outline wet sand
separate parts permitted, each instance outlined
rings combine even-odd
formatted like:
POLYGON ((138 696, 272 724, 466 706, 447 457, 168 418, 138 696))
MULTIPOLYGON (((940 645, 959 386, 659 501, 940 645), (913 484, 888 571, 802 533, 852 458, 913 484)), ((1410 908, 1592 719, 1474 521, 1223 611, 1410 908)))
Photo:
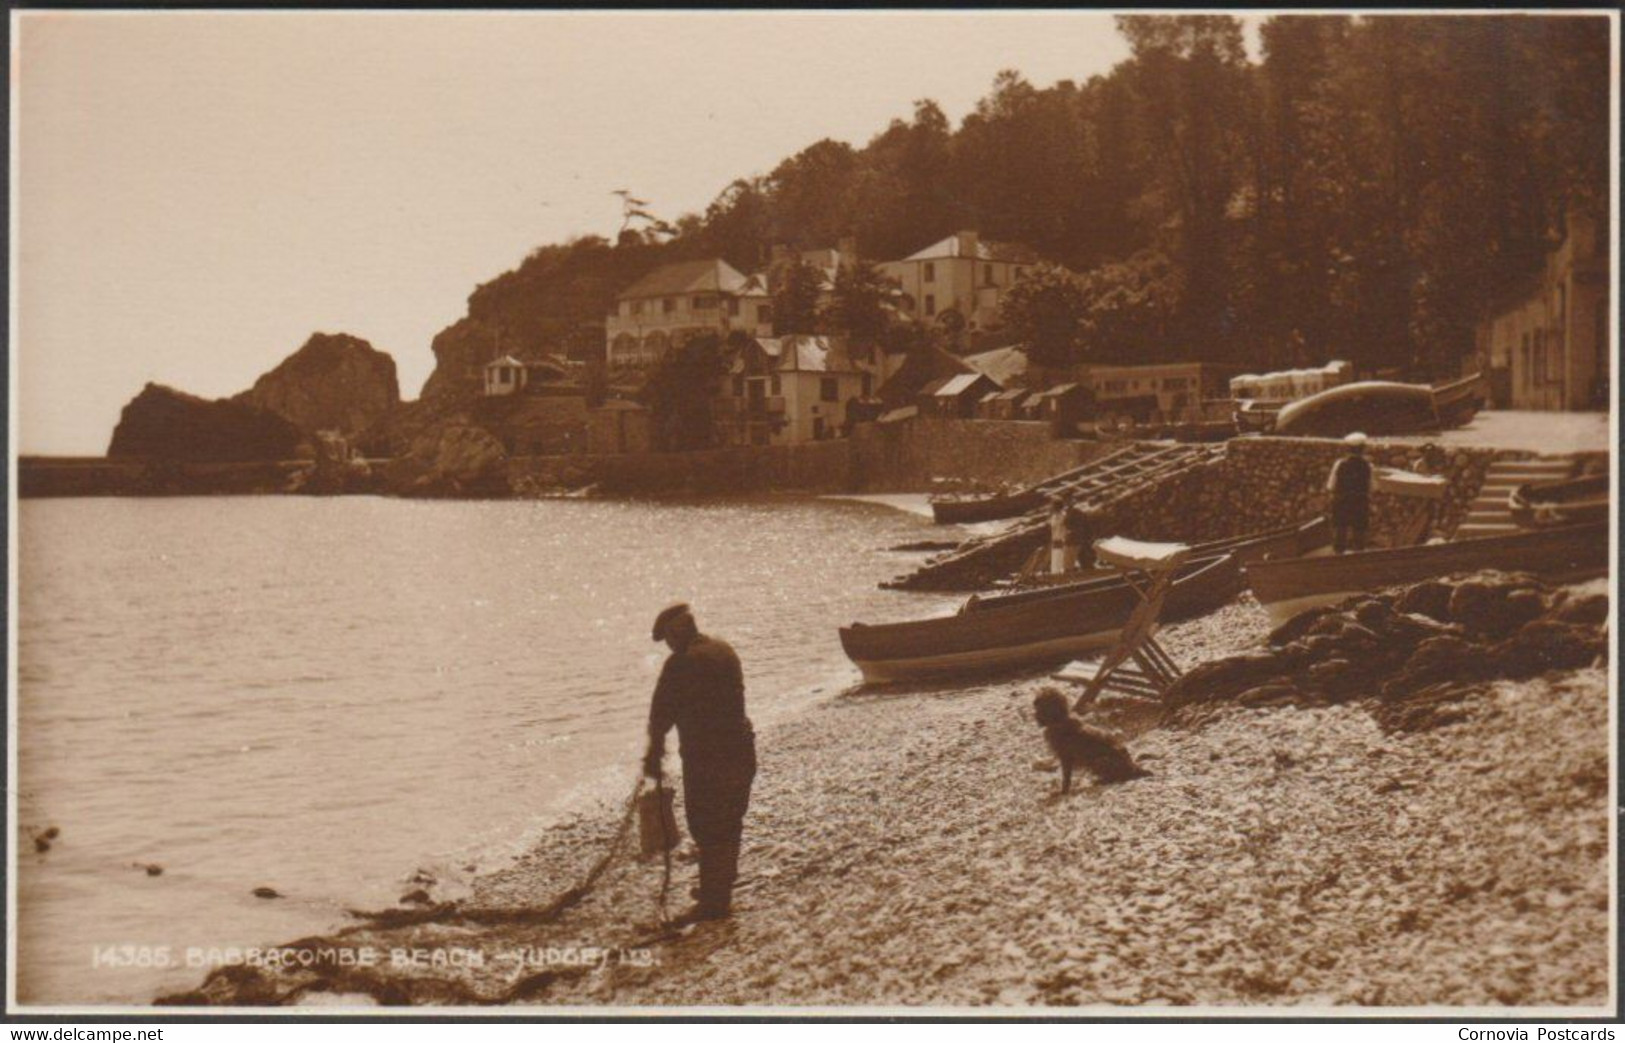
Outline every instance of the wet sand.
MULTIPOLYGON (((434 923, 405 928, 359 927, 327 944, 421 949, 430 963, 315 977, 305 972, 219 975, 192 1001, 612 1005, 938 1008, 1161 1005, 1598 1006, 1609 1000, 1609 721, 1605 670, 1589 669, 1521 683, 1490 683, 1468 701, 1465 721, 1428 732, 1385 734, 1361 702, 1318 708, 1225 708, 1195 727, 1127 725, 1132 749, 1154 776, 1112 788, 1083 784, 1063 798, 1029 705, 1041 678, 952 691, 862 692, 838 696, 764 732, 734 920, 663 937, 652 928, 661 865, 623 860, 560 922, 545 925, 434 923), (433 967, 433 952, 481 952, 481 968, 433 967), (634 949, 585 967, 581 947, 634 949)), ((565 889, 601 851, 617 811, 604 806, 563 825, 513 867, 475 882, 475 905, 538 908, 565 889)), ((1164 631, 1164 644, 1186 667, 1262 640, 1265 615, 1248 601, 1164 631)), ((680 858, 671 901, 684 905, 695 867, 680 858)))

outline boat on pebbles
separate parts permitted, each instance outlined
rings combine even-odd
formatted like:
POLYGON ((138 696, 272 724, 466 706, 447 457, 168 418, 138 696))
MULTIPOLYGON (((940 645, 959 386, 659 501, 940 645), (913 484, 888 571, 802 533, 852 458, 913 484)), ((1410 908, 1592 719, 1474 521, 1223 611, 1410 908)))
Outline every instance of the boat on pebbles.
POLYGON ((1609 532, 1606 520, 1406 547, 1362 551, 1333 556, 1253 561, 1242 569, 1246 584, 1277 626, 1308 609, 1333 603, 1357 594, 1454 574, 1490 570, 1527 572, 1552 582, 1570 582, 1605 575, 1609 564, 1609 532))
MULTIPOLYGON (((857 623, 839 630, 844 651, 863 673, 866 682, 875 684, 1020 670, 1058 664, 1114 642, 1140 597, 1122 576, 1109 568, 1082 571, 1074 581, 1007 593, 970 597, 955 615, 876 625, 857 623)), ((1178 570, 1164 605, 1163 620, 1197 617, 1221 606, 1241 591, 1241 565, 1275 556, 1298 557, 1327 542, 1325 522, 1318 520, 1306 524, 1194 545, 1178 570)))

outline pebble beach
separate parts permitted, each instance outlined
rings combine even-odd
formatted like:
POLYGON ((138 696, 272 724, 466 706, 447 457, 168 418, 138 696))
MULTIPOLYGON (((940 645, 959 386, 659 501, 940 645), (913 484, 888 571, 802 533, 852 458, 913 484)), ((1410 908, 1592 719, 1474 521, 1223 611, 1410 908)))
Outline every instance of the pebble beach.
MULTIPOLYGON (((670 933, 656 927, 662 863, 620 857, 584 898, 552 923, 449 917, 396 925, 366 921, 292 948, 366 948, 409 955, 337 970, 227 968, 170 1003, 295 1004, 538 1004, 568 1006, 1001 1009, 1206 1007, 1586 1009, 1610 1002, 1609 711, 1606 669, 1596 666, 1474 686, 1446 727, 1386 732, 1366 699, 1321 706, 1224 706, 1182 723, 1128 708, 1097 722, 1117 728, 1152 777, 1113 787, 1080 784, 1066 797, 1031 714, 1041 677, 952 690, 850 691, 764 730, 733 920, 670 933)), ((574 884, 612 837, 620 809, 606 803, 561 824, 512 866, 475 880, 467 905, 493 910, 540 909, 574 884)), ((1215 614, 1163 630, 1163 645, 1186 667, 1261 644, 1269 628, 1263 612, 1245 596, 1215 614)), ((690 851, 678 851, 670 904, 683 906, 695 872, 690 851)))

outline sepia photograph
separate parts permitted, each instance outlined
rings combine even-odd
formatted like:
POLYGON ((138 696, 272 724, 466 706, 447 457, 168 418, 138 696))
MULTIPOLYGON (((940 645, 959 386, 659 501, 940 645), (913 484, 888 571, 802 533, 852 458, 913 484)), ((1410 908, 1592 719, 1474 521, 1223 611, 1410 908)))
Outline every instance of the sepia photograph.
POLYGON ((6 1012, 50 1018, 414 1017, 1588 1019, 1617 1018, 1615 507, 1619 14, 1611 10, 93 10, 11 10, 6 1012))

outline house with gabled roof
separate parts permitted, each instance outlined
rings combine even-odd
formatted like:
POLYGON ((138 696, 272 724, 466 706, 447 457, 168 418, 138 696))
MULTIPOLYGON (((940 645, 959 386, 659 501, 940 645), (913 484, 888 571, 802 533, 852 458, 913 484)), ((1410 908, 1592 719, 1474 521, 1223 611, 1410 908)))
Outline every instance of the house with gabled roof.
POLYGON ((896 281, 914 317, 925 322, 939 321, 945 312, 957 312, 972 332, 1000 325, 999 305, 1003 295, 1040 259, 1034 251, 1024 245, 983 241, 975 231, 959 231, 900 260, 884 262, 876 266, 882 274, 896 281))
POLYGON ((611 369, 647 368, 689 337, 702 333, 725 335, 736 330, 752 335, 772 335, 771 299, 765 286, 740 272, 720 258, 665 264, 644 275, 618 295, 613 313, 606 317, 606 359, 611 369))
POLYGON ((991 392, 1001 391, 1001 387, 984 374, 971 372, 948 376, 933 381, 920 390, 917 400, 922 416, 950 419, 972 419, 977 405, 991 392))
POLYGON ((868 398, 875 388, 876 368, 870 361, 853 357, 839 337, 795 335, 754 338, 734 357, 717 405, 718 422, 727 443, 739 445, 782 444, 824 440, 841 436, 847 429, 847 415, 852 401, 868 398))

